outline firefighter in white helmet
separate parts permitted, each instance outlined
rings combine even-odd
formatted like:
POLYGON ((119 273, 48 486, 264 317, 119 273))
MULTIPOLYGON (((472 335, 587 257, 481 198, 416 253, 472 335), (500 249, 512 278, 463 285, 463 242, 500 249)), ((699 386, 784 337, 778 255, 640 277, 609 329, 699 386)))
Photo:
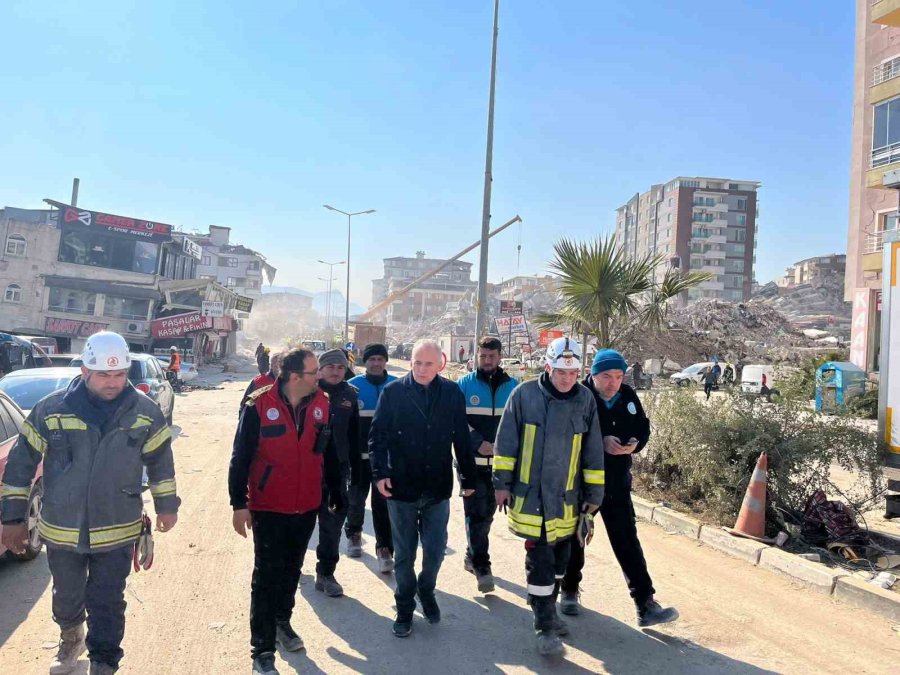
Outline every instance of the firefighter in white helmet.
POLYGON ((568 628, 556 613, 556 600, 569 557, 571 537, 576 536, 582 546, 589 542, 593 532, 593 516, 604 498, 604 453, 594 396, 578 381, 582 356, 580 345, 570 337, 555 339, 548 348, 544 373, 536 380, 525 382, 513 391, 506 405, 497 433, 493 466, 493 478, 498 508, 507 511, 509 530, 525 539, 528 601, 533 610, 538 652, 547 656, 562 654, 563 646, 559 637, 568 633, 568 628))
POLYGON ((133 562, 134 546, 142 532, 142 470, 145 466, 157 516, 156 529, 164 533, 175 526, 180 502, 176 490, 170 430, 159 407, 130 384, 127 377, 131 360, 125 340, 119 334, 103 331, 88 337, 82 356, 81 375, 66 389, 53 393, 36 404, 25 421, 18 440, 9 457, 0 489, 3 545, 15 553, 24 551, 28 538, 26 519, 32 482, 38 464, 43 460, 44 499, 38 525, 39 535, 47 545, 49 566, 53 579, 52 613, 61 630, 60 648, 50 668, 50 675, 74 671, 78 657, 87 649, 91 674, 115 673, 123 654, 121 647, 125 625, 124 585, 133 562), (86 639, 83 623, 89 624, 86 639))

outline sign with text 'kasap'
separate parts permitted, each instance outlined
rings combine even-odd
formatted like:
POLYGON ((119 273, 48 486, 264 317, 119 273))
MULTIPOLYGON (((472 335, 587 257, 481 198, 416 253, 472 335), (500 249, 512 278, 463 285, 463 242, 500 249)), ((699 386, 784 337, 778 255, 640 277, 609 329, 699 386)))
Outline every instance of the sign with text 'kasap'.
POLYGON ((212 317, 202 316, 199 311, 186 313, 154 320, 150 323, 153 337, 163 338, 180 337, 186 333, 210 329, 214 326, 212 317))

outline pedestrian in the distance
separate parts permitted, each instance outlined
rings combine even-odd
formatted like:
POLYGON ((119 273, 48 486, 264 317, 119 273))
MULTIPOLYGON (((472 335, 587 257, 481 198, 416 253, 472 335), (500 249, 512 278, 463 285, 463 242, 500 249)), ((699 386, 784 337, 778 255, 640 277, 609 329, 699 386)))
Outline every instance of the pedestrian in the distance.
POLYGON ((270 347, 264 347, 262 351, 257 354, 257 361, 259 373, 263 374, 269 371, 270 367, 270 347))
POLYGON ((387 499, 395 550, 396 604, 397 614, 392 629, 397 638, 410 635, 417 596, 426 620, 433 624, 440 621, 441 615, 435 596, 436 581, 445 553, 453 479, 452 444, 462 478, 463 497, 471 495, 475 484, 475 466, 462 392, 456 384, 438 374, 442 364, 442 351, 434 340, 417 342, 412 351, 411 372, 406 376, 386 386, 378 402, 369 437, 369 448, 372 473, 379 491, 387 499), (420 538, 423 552, 422 570, 417 579, 414 569, 416 553, 420 538))
POLYGON ((248 385, 241 400, 239 415, 252 393, 261 387, 274 384, 277 379, 280 372, 281 363, 284 356, 284 352, 278 352, 271 356, 269 371, 254 377, 248 385))
POLYGON ((342 480, 339 462, 328 441, 329 405, 327 397, 318 387, 318 364, 314 353, 304 349, 293 349, 284 356, 279 376, 274 384, 264 386, 253 392, 241 415, 235 438, 228 479, 228 485, 233 515, 233 529, 244 538, 248 529, 252 529, 254 544, 254 566, 251 587, 250 620, 252 671, 255 675, 278 675, 274 663, 276 641, 289 651, 301 650, 305 645, 290 623, 303 557, 315 526, 325 483, 333 510, 341 510, 342 480))
MULTIPOLYGON (((605 493, 600 512, 611 546, 622 571, 636 607, 638 624, 643 627, 674 621, 679 613, 673 608, 663 608, 654 598, 654 589, 638 537, 631 493, 632 478, 631 473, 632 455, 643 449, 650 437, 650 424, 635 390, 622 382, 627 368, 625 359, 619 352, 609 349, 601 349, 595 356, 590 373, 583 383, 595 397, 605 452, 605 493)), ((560 608, 563 614, 576 615, 580 613, 579 588, 585 563, 584 549, 573 542, 570 559, 562 586, 560 608)))
POLYGON ((355 377, 348 382, 358 390, 359 420, 360 475, 357 483, 350 488, 350 497, 345 531, 348 541, 348 556, 357 558, 362 556, 362 532, 364 523, 366 501, 371 490, 371 507, 373 526, 375 534, 375 552, 380 573, 389 574, 394 569, 392 536, 387 504, 384 497, 372 483, 372 477, 368 441, 372 421, 378 401, 385 386, 399 378, 387 372, 388 351, 384 344, 370 344, 365 347, 363 354, 363 364, 366 370, 364 374, 355 377))
POLYGON ((713 358, 713 366, 708 370, 703 379, 704 383, 704 392, 706 396, 706 400, 709 400, 712 391, 717 384, 721 373, 721 369, 717 358, 713 358))
POLYGON ((41 537, 47 545, 47 559, 53 580, 52 612, 61 632, 59 650, 50 668, 51 675, 73 672, 78 658, 87 648, 91 675, 115 673, 123 656, 121 645, 125 629, 125 583, 132 566, 134 544, 142 532, 141 470, 146 469, 155 510, 157 531, 168 532, 175 526, 180 501, 177 497, 170 430, 158 406, 128 383, 130 356, 124 337, 105 330, 88 337, 82 355, 81 376, 64 389, 45 397, 31 410, 8 460, 0 489, 4 546, 15 553, 22 552, 26 539, 29 496, 37 466, 43 461, 44 496, 38 528, 41 537))
POLYGON ((493 473, 497 507, 508 511, 509 530, 525 539, 528 602, 532 608, 537 650, 541 655, 554 656, 565 651, 559 637, 568 634, 569 628, 555 612, 560 580, 565 572, 571 549, 570 539, 577 535, 582 546, 589 542, 593 531, 593 516, 602 502, 604 490, 604 456, 594 397, 578 382, 582 353, 577 341, 562 336, 548 346, 546 369, 539 379, 525 382, 511 393, 501 420, 495 444, 493 473))

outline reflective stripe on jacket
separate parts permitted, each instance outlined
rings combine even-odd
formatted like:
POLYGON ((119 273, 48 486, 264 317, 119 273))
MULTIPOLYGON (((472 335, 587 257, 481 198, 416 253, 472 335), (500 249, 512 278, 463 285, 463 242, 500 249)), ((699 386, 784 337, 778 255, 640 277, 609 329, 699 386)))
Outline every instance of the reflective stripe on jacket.
POLYGON ((38 529, 47 545, 70 548, 82 553, 101 551, 132 543, 140 534, 142 509, 142 468, 146 467, 156 513, 176 513, 180 503, 176 489, 170 430, 158 406, 128 383, 117 408, 101 428, 91 420, 81 379, 76 379, 67 390, 54 393, 40 401, 31 411, 6 466, 0 491, 3 522, 26 518, 29 490, 38 465, 42 460, 44 493, 38 529))
POLYGON ((543 533, 550 544, 574 535, 581 503, 601 504, 604 492, 604 452, 594 395, 579 383, 577 394, 567 399, 556 398, 535 379, 516 387, 509 399, 501 420, 496 439, 493 472, 494 488, 511 491, 513 503, 507 514, 509 528, 513 533, 530 540, 539 540, 543 533))
POLYGON ((368 437, 378 400, 385 386, 389 383, 399 379, 395 376, 388 373, 384 382, 379 385, 373 383, 363 374, 354 377, 347 382, 358 390, 358 402, 360 422, 359 427, 359 446, 361 453, 360 457, 364 461, 369 461, 368 442, 368 437))
POLYGON ((476 463, 479 467, 490 470, 492 458, 479 455, 478 449, 483 441, 494 443, 501 416, 510 395, 519 382, 498 368, 496 376, 497 386, 495 391, 490 382, 480 377, 478 371, 467 374, 457 382, 466 400, 467 419, 471 434, 476 463))

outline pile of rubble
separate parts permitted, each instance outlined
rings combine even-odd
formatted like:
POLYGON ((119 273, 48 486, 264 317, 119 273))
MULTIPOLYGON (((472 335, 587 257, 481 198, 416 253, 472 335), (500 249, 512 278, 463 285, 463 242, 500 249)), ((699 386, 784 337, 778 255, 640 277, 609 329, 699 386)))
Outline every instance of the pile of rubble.
POLYGON ((750 305, 771 307, 783 313, 795 330, 812 329, 824 330, 836 337, 844 339, 849 338, 852 308, 851 303, 845 301, 843 277, 837 273, 816 279, 813 283, 800 284, 785 288, 777 286, 773 281, 761 287, 750 301, 750 305))

